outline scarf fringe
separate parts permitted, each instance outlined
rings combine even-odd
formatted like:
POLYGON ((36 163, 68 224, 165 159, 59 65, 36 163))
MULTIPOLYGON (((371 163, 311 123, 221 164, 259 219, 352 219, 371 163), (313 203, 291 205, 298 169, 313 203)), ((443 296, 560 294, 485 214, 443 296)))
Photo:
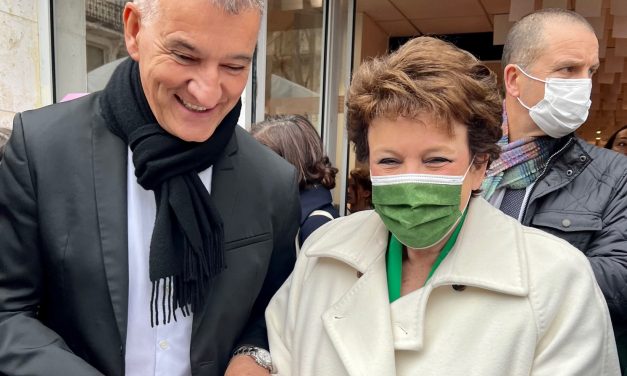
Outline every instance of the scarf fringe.
MULTIPOLYGON (((225 267, 224 253, 204 251, 185 243, 183 261, 183 276, 179 275, 165 277, 152 282, 151 305, 151 327, 169 324, 173 318, 177 322, 176 311, 179 308, 183 317, 187 317, 204 305, 205 300, 210 280, 219 274, 225 267)), ((204 241, 208 250, 215 249, 223 244, 223 231, 216 231, 204 241)))

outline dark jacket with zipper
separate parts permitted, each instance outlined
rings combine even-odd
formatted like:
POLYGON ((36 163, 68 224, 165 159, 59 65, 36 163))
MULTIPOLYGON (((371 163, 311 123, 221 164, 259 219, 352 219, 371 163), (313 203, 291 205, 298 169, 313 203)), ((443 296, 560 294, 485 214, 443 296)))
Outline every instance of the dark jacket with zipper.
POLYGON ((598 283, 605 296, 612 318, 616 335, 624 333, 627 319, 627 157, 617 153, 590 145, 578 138, 571 135, 561 139, 545 170, 533 187, 523 213, 522 224, 544 230, 565 240, 583 252, 588 258, 594 271, 598 283))

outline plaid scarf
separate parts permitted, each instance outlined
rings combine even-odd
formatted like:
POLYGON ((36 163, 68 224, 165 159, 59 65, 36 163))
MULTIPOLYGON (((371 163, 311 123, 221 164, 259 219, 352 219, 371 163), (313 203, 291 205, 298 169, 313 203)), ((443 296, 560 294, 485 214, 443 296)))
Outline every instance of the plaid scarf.
POLYGON ((525 188, 534 182, 542 172, 547 161, 551 154, 557 140, 547 136, 539 137, 526 137, 509 144, 509 137, 507 116, 504 105, 503 116, 503 125, 502 123, 503 137, 496 143, 501 147, 502 151, 500 157, 492 163, 486 173, 486 177, 482 184, 483 197, 487 200, 491 198, 495 191, 502 188, 519 189, 525 188))

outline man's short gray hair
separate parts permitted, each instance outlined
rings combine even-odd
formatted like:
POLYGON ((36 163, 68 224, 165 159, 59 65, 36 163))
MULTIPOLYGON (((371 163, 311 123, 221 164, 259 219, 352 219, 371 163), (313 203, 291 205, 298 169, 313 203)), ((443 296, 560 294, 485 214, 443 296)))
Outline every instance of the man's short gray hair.
POLYGON ((579 24, 587 28, 594 34, 594 30, 584 17, 577 13, 569 10, 549 8, 532 13, 522 18, 512 27, 507 36, 503 51, 502 60, 502 65, 504 69, 508 64, 517 64, 523 68, 527 67, 535 61, 543 50, 545 46, 544 35, 545 37, 544 27, 549 22, 569 22, 579 24))
MULTIPOLYGON (((236 15, 246 10, 250 9, 257 10, 261 14, 263 13, 264 5, 264 0, 207 0, 217 7, 223 9, 226 13, 236 15)), ((149 22, 157 15, 159 6, 159 0, 134 0, 133 2, 138 6, 144 22, 149 22)))

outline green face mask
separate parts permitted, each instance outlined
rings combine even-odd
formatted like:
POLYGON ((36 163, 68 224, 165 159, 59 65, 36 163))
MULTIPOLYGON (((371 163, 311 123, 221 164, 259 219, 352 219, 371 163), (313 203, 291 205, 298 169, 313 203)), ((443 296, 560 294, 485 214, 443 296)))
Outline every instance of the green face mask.
POLYGON ((462 176, 431 175, 423 174, 411 174, 380 176, 371 176, 372 184, 372 202, 376 211, 389 231, 393 233, 399 241, 410 248, 419 249, 428 248, 436 244, 446 237, 455 227, 462 215, 460 208, 462 184, 468 171, 462 176))

